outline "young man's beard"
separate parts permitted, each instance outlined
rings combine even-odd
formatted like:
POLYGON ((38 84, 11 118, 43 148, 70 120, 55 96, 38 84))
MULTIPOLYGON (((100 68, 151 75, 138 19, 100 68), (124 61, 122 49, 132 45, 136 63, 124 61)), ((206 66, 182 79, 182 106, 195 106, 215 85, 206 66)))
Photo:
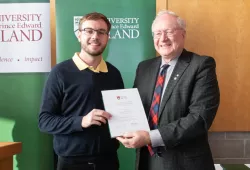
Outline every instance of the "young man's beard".
POLYGON ((97 51, 91 51, 86 47, 88 46, 82 46, 83 50, 90 55, 94 57, 98 56, 102 54, 106 47, 106 46, 103 47, 97 51))

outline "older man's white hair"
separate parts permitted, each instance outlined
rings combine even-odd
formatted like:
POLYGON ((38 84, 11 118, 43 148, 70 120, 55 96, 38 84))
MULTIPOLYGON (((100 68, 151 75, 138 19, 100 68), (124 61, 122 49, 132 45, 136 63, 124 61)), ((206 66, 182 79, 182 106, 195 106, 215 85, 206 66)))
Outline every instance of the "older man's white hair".
POLYGON ((167 14, 168 14, 177 18, 177 22, 181 29, 182 28, 184 30, 186 30, 186 24, 185 20, 180 17, 175 13, 169 10, 163 10, 159 12, 158 13, 155 18, 152 24, 152 27, 151 28, 153 32, 153 27, 157 18, 162 15, 167 14))

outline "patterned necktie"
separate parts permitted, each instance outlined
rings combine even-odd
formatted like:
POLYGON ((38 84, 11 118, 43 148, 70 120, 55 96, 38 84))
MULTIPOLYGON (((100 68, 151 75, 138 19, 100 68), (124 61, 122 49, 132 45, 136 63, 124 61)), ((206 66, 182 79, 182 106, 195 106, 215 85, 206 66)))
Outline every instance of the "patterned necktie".
MULTIPOLYGON (((150 109, 149 116, 149 125, 151 130, 157 129, 158 121, 158 116, 160 104, 162 93, 163 88, 165 80, 166 75, 166 71, 169 66, 170 65, 165 64, 164 66, 163 64, 160 74, 158 76, 157 81, 155 87, 154 94, 152 102, 150 109)), ((155 154, 154 147, 153 149, 151 145, 148 145, 148 149, 150 153, 151 156, 155 154)))

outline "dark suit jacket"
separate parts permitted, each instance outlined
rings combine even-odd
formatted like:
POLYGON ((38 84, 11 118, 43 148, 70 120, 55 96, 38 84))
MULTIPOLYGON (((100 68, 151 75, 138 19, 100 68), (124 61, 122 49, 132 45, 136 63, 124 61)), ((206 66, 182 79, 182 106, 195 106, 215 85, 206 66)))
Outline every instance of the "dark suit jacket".
MULTIPOLYGON (((220 95, 215 69, 216 66, 215 61, 212 57, 204 56, 200 56, 184 49, 173 71, 161 102, 159 113, 159 118, 158 129, 161 135, 165 145, 163 148, 163 157, 165 162, 164 169, 169 170, 213 170, 214 168, 213 162, 209 145, 208 143, 207 134, 216 114, 219 104, 220 95)), ((146 113, 148 118, 149 110, 151 105, 155 84, 161 62, 161 57, 158 57, 142 62, 138 65, 134 86, 134 87, 138 88, 144 107, 146 113)), ((140 148, 137 151, 137 166, 140 158, 140 148)))

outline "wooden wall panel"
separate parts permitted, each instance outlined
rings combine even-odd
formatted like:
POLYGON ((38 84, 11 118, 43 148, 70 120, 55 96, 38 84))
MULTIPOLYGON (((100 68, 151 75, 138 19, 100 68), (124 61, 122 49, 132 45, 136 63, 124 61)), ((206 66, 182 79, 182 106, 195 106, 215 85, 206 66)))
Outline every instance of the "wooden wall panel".
POLYGON ((162 10, 168 9, 168 0, 156 0, 156 13, 157 13, 162 10))
POLYGON ((249 131, 250 119, 250 75, 250 26, 250 0, 190 0, 186 1, 180 0, 156 0, 159 1, 167 2, 168 9, 174 11, 187 21, 187 36, 185 48, 200 54, 209 55, 215 58, 217 65, 217 73, 221 94, 221 103, 218 113, 211 129, 213 131, 249 131))
POLYGON ((50 22, 51 26, 51 66, 53 67, 56 63, 56 27, 55 12, 55 0, 50 0, 50 15, 51 19, 50 20, 51 24, 50 22))

